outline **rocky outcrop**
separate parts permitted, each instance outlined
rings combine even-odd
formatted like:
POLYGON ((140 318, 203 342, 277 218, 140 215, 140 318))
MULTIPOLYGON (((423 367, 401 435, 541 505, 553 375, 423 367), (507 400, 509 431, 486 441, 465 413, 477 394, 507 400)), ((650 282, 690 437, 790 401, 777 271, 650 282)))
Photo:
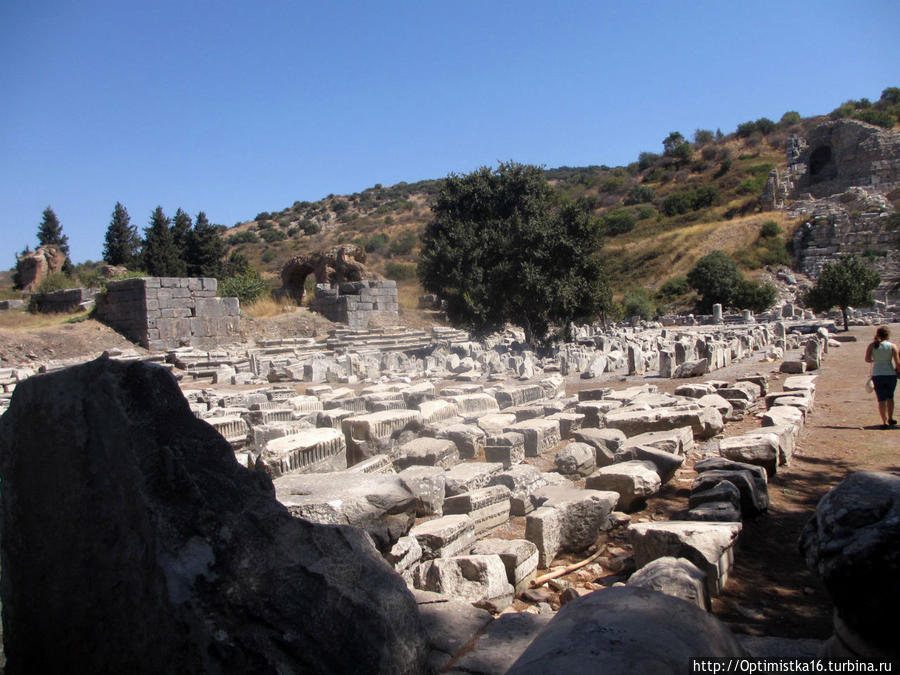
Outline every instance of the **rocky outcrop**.
POLYGON ((19 275, 19 282, 23 290, 27 292, 34 292, 44 279, 50 275, 61 271, 66 260, 66 255, 56 245, 46 245, 39 247, 33 252, 18 258, 16 267, 19 275))
POLYGON ((207 423, 194 418, 173 377, 160 366, 99 360, 57 373, 31 378, 17 386, 9 410, 0 421, 0 478, 2 482, 2 589, 4 633, 10 673, 82 671, 89 672, 422 672, 427 648, 415 603, 403 582, 380 557, 365 534, 347 526, 322 526, 295 519, 276 501, 269 476, 239 467, 229 444, 207 423))

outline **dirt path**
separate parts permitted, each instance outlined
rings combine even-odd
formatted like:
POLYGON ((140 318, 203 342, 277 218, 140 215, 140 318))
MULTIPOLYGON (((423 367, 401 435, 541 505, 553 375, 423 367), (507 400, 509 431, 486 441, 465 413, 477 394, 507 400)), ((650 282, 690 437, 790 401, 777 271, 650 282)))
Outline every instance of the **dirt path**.
MULTIPOLYGON (((877 470, 900 474, 900 430, 881 430, 874 394, 868 394, 863 387, 870 370, 864 360, 865 347, 874 333, 874 328, 854 328, 849 332, 859 340, 830 350, 818 375, 815 405, 800 436, 791 466, 782 468, 769 484, 770 507, 768 513, 744 525, 733 574, 721 598, 714 603, 714 612, 739 632, 786 637, 824 638, 830 635, 832 606, 823 586, 807 568, 797 548, 798 537, 821 497, 852 471, 877 470)), ((900 334, 896 324, 891 332, 900 334)))

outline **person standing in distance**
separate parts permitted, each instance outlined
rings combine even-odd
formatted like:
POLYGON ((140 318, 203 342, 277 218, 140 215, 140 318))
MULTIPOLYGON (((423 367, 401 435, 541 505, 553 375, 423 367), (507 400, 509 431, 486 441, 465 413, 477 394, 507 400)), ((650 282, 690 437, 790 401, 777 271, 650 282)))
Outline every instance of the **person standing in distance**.
POLYGON ((887 429, 898 424, 894 416, 894 393, 900 372, 900 354, 897 346, 888 341, 890 335, 888 327, 882 326, 876 330, 874 341, 867 346, 865 361, 873 364, 872 378, 878 403, 879 412, 882 419, 882 429, 887 429))

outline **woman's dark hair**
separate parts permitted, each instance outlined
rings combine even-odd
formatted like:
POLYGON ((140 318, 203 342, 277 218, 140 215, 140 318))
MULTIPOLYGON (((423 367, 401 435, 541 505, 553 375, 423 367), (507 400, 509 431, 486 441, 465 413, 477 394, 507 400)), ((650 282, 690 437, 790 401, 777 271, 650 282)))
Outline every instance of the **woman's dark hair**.
POLYGON ((876 329, 876 338, 880 341, 885 341, 889 339, 890 333, 889 329, 885 326, 882 326, 876 329))

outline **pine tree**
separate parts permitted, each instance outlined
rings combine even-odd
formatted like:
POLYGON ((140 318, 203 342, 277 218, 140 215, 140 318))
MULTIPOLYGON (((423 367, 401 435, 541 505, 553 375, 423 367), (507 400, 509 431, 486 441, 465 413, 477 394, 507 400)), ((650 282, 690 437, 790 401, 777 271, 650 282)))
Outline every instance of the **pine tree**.
POLYGON ((189 276, 196 277, 220 277, 223 267, 222 262, 226 247, 220 235, 220 227, 210 224, 205 213, 201 211, 197 215, 196 221, 187 238, 187 271, 189 276))
POLYGON ((161 206, 157 206, 152 215, 149 228, 145 228, 145 237, 143 242, 142 261, 143 266, 151 276, 177 276, 181 263, 179 254, 175 248, 170 223, 170 219, 166 217, 161 206))
POLYGON ((173 245, 178 257, 178 263, 173 271, 172 276, 187 276, 187 251, 191 229, 193 224, 190 216, 180 208, 178 208, 172 222, 171 229, 173 245))
POLYGON ((39 226, 37 236, 40 245, 56 245, 68 258, 69 254, 68 237, 62 233, 62 227, 55 213, 49 205, 43 212, 43 218, 39 226))
POLYGON ((111 221, 106 234, 103 255, 104 261, 111 265, 122 265, 126 266, 134 264, 138 254, 140 243, 136 227, 130 224, 130 217, 126 209, 121 203, 117 202, 114 208, 111 221))

